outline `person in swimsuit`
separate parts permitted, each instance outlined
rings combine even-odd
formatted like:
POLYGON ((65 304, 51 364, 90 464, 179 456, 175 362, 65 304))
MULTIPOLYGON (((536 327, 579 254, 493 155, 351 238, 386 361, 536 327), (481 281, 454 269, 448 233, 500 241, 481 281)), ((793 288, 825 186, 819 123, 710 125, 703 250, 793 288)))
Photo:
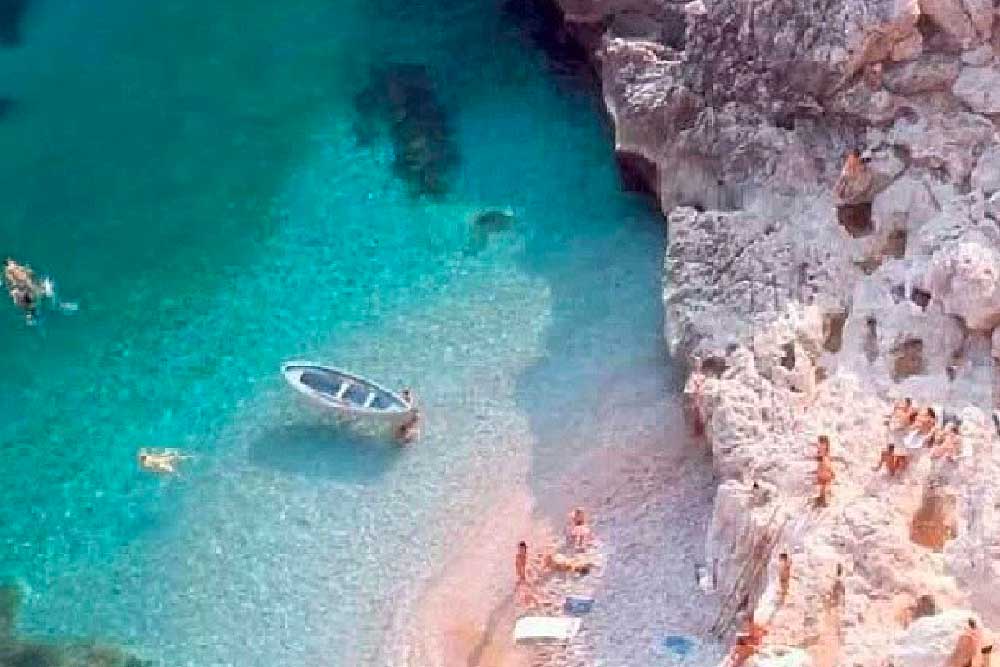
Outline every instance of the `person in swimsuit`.
POLYGON ((789 589, 791 574, 791 565, 788 553, 784 552, 779 554, 778 571, 779 593, 782 604, 787 597, 789 589))
POLYGON ((982 634, 975 619, 969 618, 967 622, 967 626, 958 637, 955 647, 947 663, 948 667, 972 667, 974 662, 981 653, 982 643, 982 634))
POLYGON ((818 493, 816 500, 817 507, 826 507, 829 502, 829 488, 833 481, 835 476, 830 457, 827 455, 819 458, 816 476, 816 481, 818 493))
POLYGON ((550 552, 544 557, 543 565, 545 569, 557 572, 568 572, 585 575, 589 573, 595 564, 592 558, 585 556, 578 556, 572 557, 566 556, 557 552, 550 552))
POLYGON ((138 461, 140 468, 148 472, 159 474, 175 474, 180 461, 191 458, 175 450, 170 449, 158 451, 147 449, 141 449, 138 454, 138 461))
POLYGON ((570 515, 567 528, 567 536, 571 545, 578 550, 583 550, 590 542, 592 535, 591 529, 587 523, 585 514, 582 508, 575 508, 570 515))
POLYGON ((878 464, 874 471, 877 472, 884 467, 887 471, 890 477, 895 476, 899 469, 899 458, 896 454, 894 443, 889 443, 886 448, 881 454, 878 464))

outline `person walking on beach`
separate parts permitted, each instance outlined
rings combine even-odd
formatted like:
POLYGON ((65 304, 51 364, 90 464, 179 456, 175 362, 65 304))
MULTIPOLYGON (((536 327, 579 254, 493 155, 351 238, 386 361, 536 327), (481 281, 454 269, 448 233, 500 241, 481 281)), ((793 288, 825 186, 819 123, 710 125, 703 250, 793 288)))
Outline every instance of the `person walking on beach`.
POLYGON ((515 564, 516 584, 522 584, 527 583, 527 577, 526 573, 527 563, 527 545, 525 541, 520 541, 518 545, 515 560, 515 564))

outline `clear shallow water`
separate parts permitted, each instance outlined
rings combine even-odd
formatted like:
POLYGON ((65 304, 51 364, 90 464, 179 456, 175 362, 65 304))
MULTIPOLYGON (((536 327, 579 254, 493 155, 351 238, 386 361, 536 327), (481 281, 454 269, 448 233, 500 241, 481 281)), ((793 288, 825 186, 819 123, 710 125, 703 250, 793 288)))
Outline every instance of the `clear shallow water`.
POLYGON ((380 664, 383 633, 397 607, 433 572, 476 512, 516 481, 530 478, 538 488, 588 441, 580 436, 598 403, 605 411, 663 384, 659 296, 663 227, 644 202, 619 192, 608 141, 589 94, 556 80, 494 2, 360 2, 202 3, 38 2, 30 7, 20 48, 0 51, 3 93, 17 99, 17 108, 0 122, 1 249, 56 277, 64 297, 82 304, 75 315, 49 314, 39 328, 27 329, 11 307, 0 308, 0 470, 5 481, 0 508, 0 576, 19 578, 30 590, 21 625, 29 632, 99 636, 125 642, 170 665, 380 664), (416 198, 393 172, 392 144, 384 134, 365 147, 356 142, 354 96, 366 84, 370 65, 391 61, 426 63, 448 111, 460 157, 450 193, 438 199, 416 198), (296 401, 276 376, 279 361, 292 356, 327 359, 395 385, 413 384, 427 412, 424 440, 408 451, 337 428, 296 401), (179 479, 163 481, 138 474, 133 457, 139 446, 180 446, 197 455, 179 479), (514 207, 517 223, 472 252, 469 217, 484 206, 514 207))

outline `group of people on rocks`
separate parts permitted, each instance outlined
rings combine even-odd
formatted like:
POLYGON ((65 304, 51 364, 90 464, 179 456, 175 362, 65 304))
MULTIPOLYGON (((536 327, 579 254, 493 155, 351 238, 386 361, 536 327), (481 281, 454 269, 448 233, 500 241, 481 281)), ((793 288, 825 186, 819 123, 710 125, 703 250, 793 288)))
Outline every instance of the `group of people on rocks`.
POLYGON ((942 425, 938 426, 938 416, 933 407, 916 408, 910 398, 903 398, 895 403, 888 420, 892 440, 882 452, 875 470, 885 469, 891 477, 907 469, 912 457, 928 449, 931 457, 954 462, 960 454, 962 446, 959 420, 956 418, 944 419, 942 425))
POLYGON ((515 557, 515 593, 517 601, 524 606, 532 606, 548 602, 537 591, 536 585, 546 574, 558 572, 585 575, 590 573, 597 563, 593 555, 585 552, 593 544, 593 533, 583 508, 575 508, 568 517, 565 534, 569 555, 553 549, 546 550, 537 558, 535 571, 529 572, 528 544, 524 541, 519 542, 515 557))

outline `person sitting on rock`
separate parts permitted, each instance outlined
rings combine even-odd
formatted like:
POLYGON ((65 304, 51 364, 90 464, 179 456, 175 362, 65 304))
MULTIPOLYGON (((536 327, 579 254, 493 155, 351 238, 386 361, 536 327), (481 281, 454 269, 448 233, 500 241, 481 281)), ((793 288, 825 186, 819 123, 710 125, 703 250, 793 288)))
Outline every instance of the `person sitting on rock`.
POLYGON ((855 149, 848 151, 842 171, 834 186, 834 196, 838 205, 851 205, 872 202, 873 177, 870 171, 861 159, 861 153, 855 149))
POLYGON ((916 414, 916 410, 913 408, 912 401, 909 397, 907 397, 895 402, 889 420, 889 428, 893 431, 907 430, 916 414))
POLYGON ((975 660, 979 657, 982 643, 982 634, 975 619, 969 618, 967 622, 967 626, 958 637, 955 647, 947 663, 947 667, 972 667, 975 660))
POLYGON ((876 473, 884 467, 888 473, 890 477, 894 476, 904 464, 900 459, 906 457, 899 457, 896 453, 896 448, 893 443, 889 443, 881 454, 878 464, 874 470, 876 473))
POLYGON ((934 445, 931 450, 931 457, 936 459, 944 457, 949 461, 955 461, 961 450, 961 437, 959 433, 959 428, 956 422, 950 420, 935 436, 935 440, 934 445))

